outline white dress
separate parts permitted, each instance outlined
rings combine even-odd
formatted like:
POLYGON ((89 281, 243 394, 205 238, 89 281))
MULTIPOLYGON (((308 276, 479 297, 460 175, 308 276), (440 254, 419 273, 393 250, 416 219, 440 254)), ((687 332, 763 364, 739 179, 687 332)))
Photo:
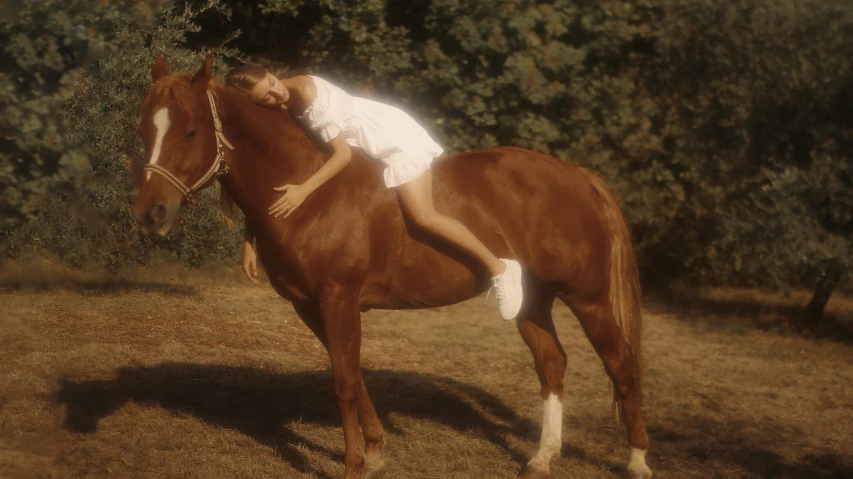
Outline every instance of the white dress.
POLYGON ((389 105, 350 95, 338 87, 319 77, 310 76, 316 86, 317 94, 312 104, 297 118, 327 142, 342 132, 348 144, 361 149, 369 156, 385 165, 384 176, 386 187, 392 188, 416 178, 430 168, 433 159, 441 155, 443 150, 416 121, 403 111, 389 105))

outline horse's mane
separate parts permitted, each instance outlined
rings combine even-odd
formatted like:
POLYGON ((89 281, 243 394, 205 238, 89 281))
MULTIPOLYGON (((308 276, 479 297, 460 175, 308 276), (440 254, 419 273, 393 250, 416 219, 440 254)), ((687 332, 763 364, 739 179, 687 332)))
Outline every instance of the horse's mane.
POLYGON ((191 78, 189 75, 175 74, 171 74, 162 78, 153 84, 147 99, 157 99, 161 102, 166 98, 168 104, 175 105, 179 110, 190 113, 195 112, 200 106, 198 103, 197 98, 193 93, 191 85, 191 78))

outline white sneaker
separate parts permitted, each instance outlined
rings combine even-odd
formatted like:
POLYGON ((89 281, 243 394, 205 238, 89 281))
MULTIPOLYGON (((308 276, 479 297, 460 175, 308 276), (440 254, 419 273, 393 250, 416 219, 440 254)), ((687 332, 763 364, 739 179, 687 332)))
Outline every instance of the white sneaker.
POLYGON ((520 264, 514 260, 500 259, 506 264, 507 268, 505 272, 492 278, 493 285, 493 289, 498 300, 499 309, 502 319, 507 320, 512 320, 517 316, 521 308, 523 300, 522 282, 521 281, 522 272, 520 264))

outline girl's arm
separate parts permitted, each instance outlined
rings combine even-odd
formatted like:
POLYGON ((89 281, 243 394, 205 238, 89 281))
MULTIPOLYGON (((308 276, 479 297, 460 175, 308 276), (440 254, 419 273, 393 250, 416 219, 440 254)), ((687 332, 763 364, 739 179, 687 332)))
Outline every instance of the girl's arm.
POLYGON ((261 284, 257 279, 257 262, 256 255, 252 247, 252 243, 254 235, 249 224, 248 219, 245 219, 244 226, 244 230, 242 268, 247 278, 256 285, 261 284))
POLYGON ((254 239, 254 234, 251 228, 247 217, 244 220, 244 246, 248 245, 250 248, 254 239))
POLYGON ((343 134, 339 134, 329 142, 332 153, 330 157, 319 170, 314 173, 307 181, 300 185, 284 185, 273 189, 286 193, 269 208, 269 214, 277 218, 282 215, 286 218, 301 205, 305 198, 323 184, 340 172, 351 160, 352 152, 343 134))
POLYGON ((350 147, 342 133, 331 140, 329 143, 332 153, 330 157, 319 170, 312 175, 303 185, 308 188, 309 194, 337 174, 350 162, 352 155, 350 147))

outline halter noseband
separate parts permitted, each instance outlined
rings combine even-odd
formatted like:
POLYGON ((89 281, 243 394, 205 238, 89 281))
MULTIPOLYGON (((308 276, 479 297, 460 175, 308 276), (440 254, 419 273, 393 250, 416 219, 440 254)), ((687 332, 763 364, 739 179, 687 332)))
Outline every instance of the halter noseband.
POLYGON ((164 168, 155 164, 149 164, 144 167, 142 171, 157 173, 165 178, 183 194, 191 204, 194 203, 194 193, 198 191, 211 177, 218 176, 227 173, 229 169, 225 159, 225 154, 223 145, 233 150, 234 148, 225 137, 222 131, 222 126, 216 108, 213 93, 208 89, 206 92, 209 100, 214 126, 217 151, 217 155, 211 166, 203 176, 190 187, 187 187, 183 182, 170 172, 164 168))

